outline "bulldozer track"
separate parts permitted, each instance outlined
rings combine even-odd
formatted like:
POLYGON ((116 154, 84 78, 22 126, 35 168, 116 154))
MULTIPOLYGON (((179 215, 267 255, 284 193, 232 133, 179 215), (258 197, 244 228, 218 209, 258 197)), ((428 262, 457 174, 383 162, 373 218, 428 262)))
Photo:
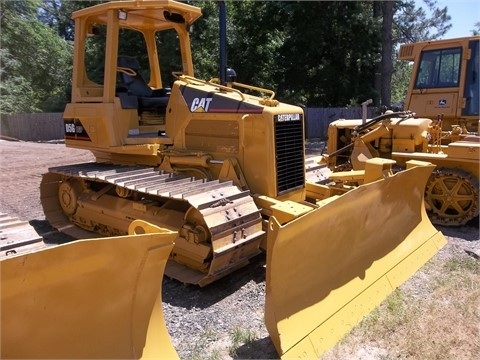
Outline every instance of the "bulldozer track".
POLYGON ((43 241, 43 239, 27 221, 23 221, 17 218, 4 213, 0 213, 0 258, 22 253, 41 249, 46 246, 43 241))
MULTIPOLYGON (((259 210, 249 192, 241 190, 230 181, 221 182, 217 180, 200 179, 182 174, 167 173, 148 166, 130 166, 99 163, 84 163, 74 165, 62 166, 50 168, 48 173, 43 176, 41 188, 45 214, 51 225, 60 231, 76 238, 92 237, 97 235, 73 225, 64 211, 68 204, 63 209, 58 200, 58 184, 71 179, 76 179, 90 183, 102 184, 102 189, 90 194, 90 198, 99 198, 109 191, 115 189, 117 197, 162 202, 174 201, 185 209, 185 222, 181 228, 170 227, 171 230, 179 230, 179 235, 176 240, 178 247, 183 246, 186 253, 178 253, 179 259, 175 262, 170 262, 166 270, 167 275, 184 282, 204 285, 248 263, 248 259, 260 253, 259 244, 265 233, 262 229, 262 219, 259 210), (202 240, 192 239, 198 232, 207 233, 206 237, 210 239, 212 254, 208 266, 192 270, 180 264, 188 264, 188 259, 181 259, 190 251, 196 251, 202 240), (203 225, 209 229, 198 229, 198 214, 202 217, 203 225), (193 216, 194 220, 189 221, 188 217, 192 212, 197 214, 193 216), (202 279, 207 272, 208 280, 202 279)), ((125 214, 125 220, 132 221, 134 219, 125 214)), ((120 232, 112 235, 123 235, 120 232)))

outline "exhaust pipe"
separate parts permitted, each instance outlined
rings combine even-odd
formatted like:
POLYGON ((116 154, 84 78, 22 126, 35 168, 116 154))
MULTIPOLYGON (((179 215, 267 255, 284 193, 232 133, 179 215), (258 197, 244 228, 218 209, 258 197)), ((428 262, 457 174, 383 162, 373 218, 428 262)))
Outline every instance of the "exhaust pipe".
POLYGON ((226 85, 226 65, 227 61, 226 42, 226 6, 225 1, 218 1, 219 11, 219 54, 220 76, 220 82, 222 85, 226 85))

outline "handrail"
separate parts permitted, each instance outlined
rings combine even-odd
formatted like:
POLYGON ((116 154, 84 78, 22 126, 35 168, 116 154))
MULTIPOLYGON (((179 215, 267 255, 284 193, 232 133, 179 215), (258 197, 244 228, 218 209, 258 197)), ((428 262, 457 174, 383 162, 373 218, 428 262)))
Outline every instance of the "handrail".
POLYGON ((261 88, 256 86, 249 85, 241 83, 233 82, 233 85, 256 91, 265 93, 270 94, 269 100, 274 100, 275 94, 275 93, 273 90, 261 88))
POLYGON ((224 91, 237 93, 241 97, 242 101, 246 100, 245 94, 239 90, 232 87, 235 86, 263 93, 269 94, 269 96, 264 98, 259 102, 263 105, 272 106, 278 105, 278 101, 274 99, 275 95, 275 92, 269 89, 266 89, 255 86, 244 84, 242 83, 232 82, 232 86, 226 86, 219 83, 221 81, 217 78, 213 78, 208 81, 196 78, 191 76, 178 73, 172 73, 177 79, 181 79, 187 82, 215 86, 224 91))
MULTIPOLYGON (((242 87, 243 88, 260 92, 270 94, 269 100, 273 100, 275 96, 275 92, 273 90, 262 88, 256 86, 235 82, 231 82, 232 86, 242 87)), ((218 78, 214 78, 209 81, 210 83, 214 82, 217 84, 220 80, 218 78)))
POLYGON ((180 78, 185 80, 188 82, 198 82, 202 84, 215 86, 225 91, 230 92, 234 92, 238 94, 242 98, 242 102, 246 100, 245 95, 240 91, 236 89, 222 85, 209 81, 198 79, 194 77, 187 75, 181 75, 180 78))

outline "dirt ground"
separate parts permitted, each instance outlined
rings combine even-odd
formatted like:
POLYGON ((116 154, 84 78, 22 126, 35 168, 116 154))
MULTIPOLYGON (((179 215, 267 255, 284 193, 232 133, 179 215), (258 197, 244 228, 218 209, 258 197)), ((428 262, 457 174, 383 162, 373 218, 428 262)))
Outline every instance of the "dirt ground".
POLYGON ((2 212, 10 213, 14 213, 23 220, 44 220, 45 218, 40 202, 39 193, 39 187, 42 174, 48 171, 48 168, 61 165, 92 161, 94 160, 93 155, 88 151, 73 149, 67 149, 64 144, 58 143, 42 143, 0 140, 0 150, 1 154, 0 163, 0 178, 1 190, 0 207, 2 212))
MULTIPOLYGON (((187 287, 175 281, 167 279, 163 280, 163 305, 168 328, 177 351, 182 359, 210 359, 277 358, 275 350, 263 323, 263 312, 265 285, 263 256, 254 259, 251 265, 205 288, 187 287), (243 342, 236 342, 235 337, 240 331, 244 336, 243 342)), ((38 143, 0 140, 0 212, 7 213, 28 221, 42 234, 51 230, 44 216, 39 197, 39 186, 42 174, 48 171, 49 167, 92 161, 94 159, 90 152, 77 149, 67 149, 63 143, 38 143)), ((462 228, 441 228, 450 243, 436 257, 448 257, 450 253, 462 252, 466 250, 480 252, 480 244, 478 226, 478 222, 462 228)), ((398 358, 398 354, 390 353, 385 349, 373 352, 367 345, 353 353, 347 349, 337 349, 335 353, 326 358, 355 358, 374 359, 398 358)), ((408 281, 406 286, 413 288, 425 280, 425 273, 421 273, 408 281)), ((466 359, 471 355, 467 348, 462 357, 466 359)), ((407 356, 399 358, 416 358, 407 356)), ((413 333, 408 336, 417 336, 413 333)))

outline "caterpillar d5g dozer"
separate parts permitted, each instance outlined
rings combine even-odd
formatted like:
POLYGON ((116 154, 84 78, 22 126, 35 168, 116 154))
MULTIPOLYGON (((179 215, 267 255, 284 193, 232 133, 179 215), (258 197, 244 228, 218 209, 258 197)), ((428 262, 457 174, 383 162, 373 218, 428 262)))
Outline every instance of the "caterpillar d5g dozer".
MULTIPOLYGON (((138 219, 175 233, 174 246, 168 257, 165 274, 182 282, 203 286, 243 266, 263 249, 267 249, 266 305, 265 312, 266 325, 280 356, 318 356, 340 338, 389 293, 417 270, 445 244, 445 239, 426 217, 423 202, 424 186, 434 167, 426 162, 409 162, 406 170, 392 174, 393 160, 376 158, 369 160, 364 170, 333 173, 315 159, 305 160, 303 112, 301 108, 276 101, 273 91, 238 83, 231 79, 205 81, 194 77, 188 30, 201 13, 199 8, 169 0, 152 1, 124 1, 104 3, 74 12, 75 40, 71 103, 66 106, 64 117, 66 146, 91 150, 96 162, 51 168, 42 178, 41 198, 46 217, 53 226, 77 238, 127 235, 132 222, 138 219), (93 54, 103 58, 103 69, 89 68, 93 54), (132 39, 136 39, 136 48, 132 50, 132 39)), ((95 241, 91 243, 91 255, 110 251, 95 241)), ((41 260, 56 265, 56 260, 47 260, 48 249, 35 254, 41 260)), ((71 247, 59 247, 64 257, 71 247)), ((136 238, 132 236, 130 246, 137 246, 136 238)), ((117 242, 105 240, 113 249, 117 242)), ((160 279, 150 279, 155 287, 160 279)), ((11 302, 6 310, 15 310, 11 302)), ((156 358, 167 357, 160 352, 156 358)))
POLYGON ((347 168, 363 169, 366 158, 379 157, 393 159, 400 165, 405 166, 406 160, 418 160, 431 162, 437 166, 427 184, 425 195, 428 213, 433 223, 446 226, 460 226, 479 216, 479 195, 480 137, 478 137, 480 90, 478 77, 480 56, 480 36, 401 45, 399 58, 414 62, 405 108, 412 111, 396 114, 388 114, 369 121, 363 120, 338 120, 330 124, 328 132, 328 150, 331 155, 329 161, 331 167, 343 170, 347 168))
POLYGON ((2 218, 2 225, 9 222, 8 230, 2 226, 2 251, 0 255, 1 277, 1 359, 37 359, 134 358, 152 358, 160 353, 170 359, 177 356, 169 337, 163 316, 161 297, 161 282, 157 280, 162 276, 166 262, 171 251, 176 233, 163 230, 139 220, 131 222, 128 236, 81 240, 57 246, 48 246, 32 237, 18 241, 17 235, 36 233, 28 224, 22 226, 18 221, 2 218), (13 232, 15 226, 21 231, 13 232))

